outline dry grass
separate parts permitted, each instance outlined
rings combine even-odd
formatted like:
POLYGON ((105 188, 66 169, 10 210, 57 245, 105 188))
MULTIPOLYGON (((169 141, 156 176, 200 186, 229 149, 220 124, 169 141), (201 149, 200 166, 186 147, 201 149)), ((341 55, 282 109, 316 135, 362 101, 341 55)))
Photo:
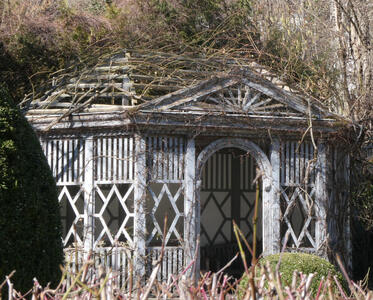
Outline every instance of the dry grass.
MULTIPOLYGON (((93 262, 88 260, 78 272, 70 273, 65 270, 60 283, 56 288, 42 287, 34 278, 34 287, 22 296, 11 283, 11 273, 2 284, 1 288, 8 285, 8 295, 2 295, 10 300, 25 299, 31 296, 33 300, 58 299, 94 299, 98 298, 107 300, 116 299, 146 299, 150 298, 163 299, 202 299, 206 300, 221 299, 328 299, 373 299, 373 292, 366 289, 362 283, 357 284, 349 280, 350 293, 343 290, 336 277, 329 277, 321 280, 316 295, 312 295, 310 287, 315 274, 305 275, 294 271, 292 283, 288 286, 281 283, 281 274, 274 272, 268 265, 261 268, 259 275, 253 278, 254 285, 243 288, 237 280, 233 281, 228 275, 222 272, 214 273, 209 272, 201 275, 197 283, 185 275, 187 270, 178 275, 173 276, 168 282, 157 282, 156 275, 159 265, 154 266, 153 271, 146 281, 140 282, 134 281, 132 285, 122 287, 117 284, 117 274, 111 271, 105 272, 103 267, 94 268, 93 262)), ((252 273, 250 271, 248 275, 250 277, 252 273)))

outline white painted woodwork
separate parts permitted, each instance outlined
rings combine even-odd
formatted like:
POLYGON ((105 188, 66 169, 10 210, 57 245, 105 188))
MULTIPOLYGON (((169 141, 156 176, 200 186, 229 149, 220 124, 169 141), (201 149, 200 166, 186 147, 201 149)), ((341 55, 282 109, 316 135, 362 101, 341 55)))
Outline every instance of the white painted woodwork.
POLYGON ((195 142, 194 138, 189 138, 187 141, 185 159, 185 185, 184 208, 185 219, 184 222, 184 239, 185 265, 187 265, 194 259, 196 248, 196 204, 195 199, 196 161, 195 146, 195 142))
POLYGON ((94 204, 94 187, 93 189, 94 181, 94 141, 92 136, 85 139, 85 158, 84 167, 85 179, 83 183, 84 197, 84 210, 85 214, 84 223, 84 250, 88 251, 92 250, 93 246, 94 226, 93 227, 94 204))
POLYGON ((146 238, 145 202, 146 196, 146 141, 144 137, 137 135, 135 138, 135 153, 136 153, 134 162, 135 166, 135 184, 134 207, 135 212, 134 225, 134 248, 135 253, 134 257, 135 275, 142 279, 145 275, 145 268, 146 262, 145 258, 146 252, 145 242, 146 238))
POLYGON ((278 138, 274 138, 271 140, 270 151, 270 160, 272 168, 272 181, 273 197, 271 200, 270 208, 266 209, 263 209, 265 215, 263 215, 263 228, 267 227, 272 231, 271 234, 270 240, 267 244, 272 244, 270 252, 275 253, 280 252, 280 240, 281 242, 280 229, 281 212, 280 203, 280 195, 281 191, 280 182, 280 171, 281 167, 280 152, 280 142, 278 138))
POLYGON ((326 152, 327 148, 325 142, 321 141, 318 144, 316 172, 315 193, 315 202, 316 224, 316 230, 315 235, 317 249, 317 253, 326 255, 326 236, 327 230, 326 217, 326 213, 328 205, 327 187, 326 152))
POLYGON ((285 141, 280 144, 280 207, 281 215, 280 222, 285 229, 281 237, 283 246, 285 237, 288 233, 287 250, 294 250, 310 252, 317 252, 316 232, 316 225, 317 220, 316 211, 314 203, 315 199, 315 167, 313 143, 306 141, 299 145, 296 141, 285 141))
MULTIPOLYGON (((204 166, 210 157, 216 152, 225 148, 238 148, 248 153, 253 157, 262 173, 262 190, 263 212, 263 218, 270 214, 272 199, 274 199, 275 190, 272 186, 272 168, 269 160, 265 153, 254 143, 245 139, 233 138, 222 138, 211 143, 202 150, 197 159, 197 163, 196 178, 198 183, 201 180, 202 172, 204 166)), ((271 241, 272 235, 271 229, 265 227, 268 226, 263 226, 263 253, 267 254, 275 252, 274 243, 271 241)), ((196 193, 200 194, 200 190, 196 193)), ((198 198, 200 201, 200 196, 198 198)))

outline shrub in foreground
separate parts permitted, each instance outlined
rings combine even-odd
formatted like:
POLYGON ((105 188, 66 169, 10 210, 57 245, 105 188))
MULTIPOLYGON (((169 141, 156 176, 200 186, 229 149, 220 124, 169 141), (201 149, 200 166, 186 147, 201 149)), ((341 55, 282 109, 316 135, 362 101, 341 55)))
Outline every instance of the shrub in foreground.
MULTIPOLYGON (((330 273, 331 277, 335 276, 345 289, 347 285, 341 273, 337 271, 336 267, 321 257, 314 255, 302 253, 282 253, 279 269, 281 276, 282 286, 291 286, 294 271, 297 271, 306 275, 311 274, 315 274, 310 287, 313 294, 317 292, 322 277, 327 278, 330 273)), ((257 274, 261 274, 259 272, 260 266, 265 265, 269 263, 271 269, 275 271, 281 254, 275 254, 264 257, 260 260, 257 267, 257 274)), ((240 285, 242 288, 247 287, 248 282, 245 274, 240 285)))
POLYGON ((17 271, 12 279, 19 290, 24 291, 32 287, 32 278, 36 277, 42 284, 57 282, 60 277, 59 266, 63 261, 63 254, 61 242, 61 225, 56 187, 50 170, 38 140, 31 127, 13 103, 4 87, 0 84, 0 282, 13 270, 17 271))

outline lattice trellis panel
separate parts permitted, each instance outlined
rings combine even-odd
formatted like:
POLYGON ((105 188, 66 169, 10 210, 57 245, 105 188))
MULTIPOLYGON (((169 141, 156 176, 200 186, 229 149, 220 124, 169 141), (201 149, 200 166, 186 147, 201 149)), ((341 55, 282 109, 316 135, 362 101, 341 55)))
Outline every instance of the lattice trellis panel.
POLYGON ((149 234, 147 241, 147 245, 160 245, 164 239, 165 245, 178 245, 183 237, 183 219, 184 194, 183 196, 184 188, 183 184, 161 184, 153 183, 148 186, 148 192, 151 199, 148 199, 147 207, 150 209, 148 218, 147 219, 147 230, 149 234), (165 218, 167 215, 167 226, 166 234, 163 238, 163 233, 165 218))
POLYGON ((74 242, 82 244, 84 236, 84 221, 86 217, 84 210, 84 193, 82 185, 84 181, 85 161, 85 142, 83 138, 73 137, 52 137, 50 138, 41 138, 41 144, 49 165, 56 180, 58 188, 58 200, 59 200, 63 231, 62 236, 64 246, 69 246, 74 242))
POLYGON ((134 218, 134 196, 135 146, 134 137, 130 136, 100 136, 95 139, 94 154, 95 152, 94 171, 94 189, 93 210, 94 224, 93 244, 96 248, 98 245, 113 246, 119 243, 133 244, 134 218))
POLYGON ((213 245, 227 243, 231 243, 232 231, 232 223, 231 200, 231 193, 227 191, 223 192, 201 191, 201 199, 203 200, 201 210, 201 246, 209 245, 213 245))
POLYGON ((181 137, 162 136, 164 137, 148 137, 146 146, 147 156, 148 181, 147 192, 147 210, 146 223, 148 236, 147 239, 147 245, 152 246, 160 246, 163 240, 167 246, 179 246, 184 234, 184 178, 185 144, 185 139, 181 137), (165 237, 163 236, 164 222, 167 215, 167 225, 165 237))
POLYGON ((80 185, 58 185, 58 198, 60 205, 60 210, 62 222, 63 232, 63 245, 66 246, 70 245, 74 242, 81 244, 83 240, 84 232, 84 220, 86 217, 84 213, 84 193, 80 185))
POLYGON ((281 230, 282 244, 284 244, 287 236, 287 247, 298 249, 303 249, 307 251, 315 251, 317 246, 315 232, 317 218, 315 208, 315 169, 316 159, 314 156, 314 148, 311 142, 304 142, 300 145, 294 141, 282 142, 281 153, 281 168, 280 172, 281 192, 280 196, 281 216, 281 230))
POLYGON ((285 190, 283 189, 280 197, 281 201, 282 221, 282 234, 283 239, 282 243, 284 243, 285 236, 288 235, 287 245, 290 247, 299 248, 316 248, 315 233, 315 219, 314 200, 315 188, 310 189, 307 193, 300 187, 290 187, 285 190))
POLYGON ((134 204, 133 202, 134 184, 96 184, 95 189, 95 212, 94 217, 95 221, 94 234, 94 245, 95 247, 102 242, 109 245, 114 245, 119 242, 123 242, 132 245, 133 241, 134 217, 134 204))

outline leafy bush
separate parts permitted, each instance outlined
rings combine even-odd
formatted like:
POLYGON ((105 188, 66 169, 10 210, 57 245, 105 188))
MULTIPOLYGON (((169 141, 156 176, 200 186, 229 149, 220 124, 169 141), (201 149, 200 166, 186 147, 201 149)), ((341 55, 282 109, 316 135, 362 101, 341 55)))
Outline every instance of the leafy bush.
POLYGON ((20 290, 25 290, 32 287, 32 278, 36 277, 43 285, 50 281, 55 282, 60 278, 59 266, 63 261, 63 254, 61 240, 61 227, 59 209, 55 183, 48 165, 38 140, 32 129, 20 112, 14 105, 5 88, 0 85, 0 259, 0 281, 13 270, 17 270, 13 280, 20 290))
MULTIPOLYGON (((336 275, 339 282, 341 282, 345 289, 347 285, 341 273, 337 271, 336 267, 324 259, 317 256, 303 253, 282 253, 279 269, 283 286, 291 286, 294 271, 300 272, 306 275, 311 274, 315 274, 313 281, 312 279, 311 289, 312 293, 316 293, 319 287, 322 277, 327 278, 329 274, 332 276, 336 275)), ((275 271, 279 260, 280 254, 273 254, 275 255, 270 255, 263 258, 259 261, 259 266, 269 263, 272 270, 275 271)), ((248 284, 247 277, 246 276, 241 281, 240 285, 242 288, 246 288, 248 284)), ((259 276, 259 268, 258 266, 257 273, 259 276)))

